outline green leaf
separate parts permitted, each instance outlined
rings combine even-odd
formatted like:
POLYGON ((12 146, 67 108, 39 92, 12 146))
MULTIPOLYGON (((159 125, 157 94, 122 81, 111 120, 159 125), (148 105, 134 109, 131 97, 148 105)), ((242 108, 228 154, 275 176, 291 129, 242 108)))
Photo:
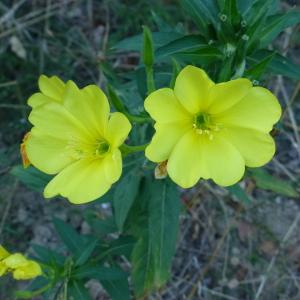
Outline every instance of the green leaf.
POLYGON ((241 186, 237 184, 235 184, 235 185, 227 187, 226 188, 238 201, 247 206, 248 205, 252 203, 251 199, 249 197, 243 188, 241 188, 241 186))
POLYGON ((88 291, 85 287, 83 282, 78 280, 76 281, 72 280, 68 285, 68 292, 69 296, 73 297, 74 300, 92 300, 92 299, 88 291))
POLYGON ((261 33, 263 29, 268 15, 271 9, 273 0, 267 0, 263 1, 259 0, 254 3, 253 8, 249 11, 250 15, 247 21, 248 24, 246 34, 243 35, 248 38, 247 43, 247 53, 252 53, 255 49, 259 48, 260 39, 261 37, 261 33))
POLYGON ((65 257, 57 252, 48 248, 38 245, 34 244, 33 243, 32 247, 34 251, 38 257, 41 262, 47 264, 52 264, 56 265, 63 266, 63 265, 65 261, 65 257))
POLYGON ((119 268, 115 267, 106 267, 99 265, 95 265, 95 263, 91 264, 88 264, 75 269, 72 273, 72 278, 79 279, 87 279, 108 280, 118 280, 120 279, 127 278, 127 274, 119 268))
MULTIPOLYGON (((142 46, 143 40, 143 36, 144 35, 140 34, 138 35, 123 39, 112 47, 113 50, 122 51, 131 51, 140 52, 142 46)), ((183 35, 173 31, 174 32, 153 32, 152 35, 154 47, 160 47, 172 41, 181 37, 183 35)))
POLYGON ((141 177, 136 175, 137 169, 129 170, 123 177, 120 182, 117 189, 114 194, 113 199, 113 205, 114 211, 115 221, 119 230, 122 231, 124 222, 125 222, 129 210, 130 210, 131 206, 135 199, 138 192, 140 183, 141 177))
POLYGON ((271 175, 265 170, 261 168, 257 168, 255 169, 249 169, 249 172, 251 176, 255 181, 257 186, 260 188, 270 190, 274 192, 285 196, 292 197, 297 197, 299 196, 297 192, 294 188, 292 184, 287 181, 277 178, 271 175))
POLYGON ((178 60, 183 63, 198 64, 202 64, 206 65, 217 60, 220 60, 224 58, 223 54, 218 48, 210 46, 208 46, 203 48, 196 51, 190 52, 181 52, 174 54, 174 58, 178 60))
POLYGON ((156 50, 156 56, 158 57, 162 57, 171 55, 180 52, 199 49, 202 47, 206 47, 208 45, 207 44, 204 38, 199 35, 188 35, 183 37, 182 37, 171 42, 161 47, 156 50))
POLYGON ((154 47, 153 42, 152 33, 148 27, 147 26, 143 26, 143 41, 142 54, 142 58, 143 62, 146 67, 152 67, 154 62, 154 47))
POLYGON ((85 218, 88 223, 92 229, 94 233, 98 236, 104 236, 108 234, 116 232, 118 229, 115 223, 115 221, 114 217, 108 217, 105 219, 100 219, 98 214, 94 211, 88 210, 85 214, 85 218))
POLYGON ((232 72, 232 67, 234 56, 230 56, 224 61, 220 72, 219 73, 218 78, 218 82, 224 82, 230 80, 232 72))
MULTIPOLYGON (((298 80, 300 79, 300 66, 292 62, 289 58, 281 56, 280 54, 275 54, 271 62, 268 64, 267 69, 270 72, 274 74, 280 74, 287 77, 298 80)), ((250 63, 257 63, 259 62, 273 53, 273 51, 267 50, 259 50, 252 55, 247 58, 250 63)))
POLYGON ((31 166, 25 169, 20 165, 16 165, 18 166, 14 166, 11 170, 10 173, 16 177, 23 183, 28 187, 39 192, 42 192, 48 183, 48 182, 54 177, 43 173, 35 168, 31 166))
POLYGON ((132 270, 132 280, 136 294, 139 296, 143 295, 145 292, 150 291, 155 287, 155 265, 154 250, 149 237, 149 233, 146 231, 140 238, 133 249, 132 258, 133 269, 132 270))
POLYGON ((123 279, 115 280, 101 280, 101 283, 102 285, 109 294, 111 296, 112 300, 131 300, 130 293, 127 277, 123 279))
POLYGON ((172 76, 170 83, 170 88, 172 88, 173 89, 175 85, 176 79, 181 69, 180 65, 179 64, 174 57, 172 60, 173 69, 172 76))
POLYGON ((250 9, 248 9, 246 14, 245 17, 248 24, 253 25, 259 21, 261 21, 268 16, 271 11, 271 10, 274 5, 274 0, 255 0, 252 5, 250 9))
POLYGON ((136 242, 137 241, 130 236, 121 236, 116 240, 112 241, 109 246, 109 247, 106 252, 106 255, 123 255, 127 257, 130 257, 133 248, 136 242))
POLYGON ((94 237, 91 238, 93 239, 89 239, 88 242, 84 243, 84 245, 83 245, 79 255, 77 255, 75 265, 79 266, 82 265, 89 259, 98 243, 98 239, 94 237))
POLYGON ((175 252, 179 223, 180 206, 181 206, 177 187, 168 180, 155 180, 147 179, 144 186, 144 192, 142 196, 143 201, 147 201, 148 216, 145 220, 145 224, 142 227, 140 236, 132 254, 132 265, 133 263, 132 279, 135 289, 137 295, 141 295, 145 292, 152 289, 161 287, 168 280, 172 259, 175 252))
POLYGON ((241 18, 238 8, 237 4, 237 0, 225 0, 225 4, 222 12, 227 18, 228 23, 232 26, 235 26, 240 24, 241 18))
POLYGON ((199 31, 207 32, 207 24, 209 23, 213 24, 216 29, 217 29, 219 20, 218 15, 218 9, 217 5, 215 1, 207 0, 181 0, 181 4, 192 17, 195 22, 199 27, 199 31))
POLYGON ((76 256, 81 254, 81 246, 84 242, 84 241, 80 235, 73 229, 73 227, 61 220, 57 218, 54 218, 53 221, 54 226, 61 239, 65 245, 71 253, 72 254, 76 256))
POLYGON ((208 25, 208 21, 206 17, 197 9, 196 9, 195 5, 192 1, 188 0, 181 0, 180 3, 184 10, 190 15, 192 19, 195 23, 198 28, 201 35, 207 38, 208 40, 209 36, 208 25))
POLYGON ((245 75, 247 77, 251 79, 259 80, 261 76, 265 73, 265 71, 272 60, 274 58, 275 52, 272 53, 253 66, 252 66, 246 70, 245 75))
POLYGON ((237 0, 237 5, 239 10, 242 14, 243 15, 247 14, 248 10, 250 9, 253 4, 254 0, 237 0))
POLYGON ((260 42, 260 47, 262 48, 268 46, 275 37, 282 31, 286 28, 298 24, 300 21, 300 13, 299 9, 298 11, 293 10, 293 11, 286 12, 281 14, 274 15, 267 18, 266 25, 262 31, 261 33, 260 42))
POLYGON ((155 283, 157 287, 161 287, 166 282, 169 277, 169 273, 173 256, 175 253, 179 224, 179 219, 181 204, 177 187, 168 180, 157 180, 152 183, 153 187, 149 200, 149 238, 153 248, 155 259, 155 283))
POLYGON ((109 97, 110 102, 117 111, 122 112, 123 112, 127 111, 122 101, 117 94, 113 87, 109 84, 107 84, 108 95, 109 97))

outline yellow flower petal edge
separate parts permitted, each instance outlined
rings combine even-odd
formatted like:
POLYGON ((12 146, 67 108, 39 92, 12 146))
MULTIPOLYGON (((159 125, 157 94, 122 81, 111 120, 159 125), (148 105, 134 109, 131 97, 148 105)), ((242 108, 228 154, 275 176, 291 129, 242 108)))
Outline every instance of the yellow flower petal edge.
POLYGON ((210 80, 204 70, 193 66, 187 66, 178 74, 174 89, 164 88, 154 91, 145 100, 145 109, 156 122, 154 126, 156 132, 145 152, 146 157, 153 162, 160 163, 167 160, 167 171, 172 180, 182 187, 187 188, 194 186, 201 179, 211 179, 219 185, 225 186, 233 185, 243 177, 245 166, 252 167, 258 167, 262 166, 271 160, 275 152, 275 143, 270 134, 274 124, 281 118, 281 108, 276 96, 263 87, 253 87, 249 79, 241 78, 216 84, 210 80))
POLYGON ((33 126, 22 145, 22 156, 27 159, 36 168, 48 174, 56 175, 48 184, 44 191, 44 197, 49 198, 59 195, 65 197, 74 204, 83 204, 94 200, 105 194, 120 177, 122 172, 122 157, 119 148, 125 141, 131 129, 131 124, 125 115, 119 112, 110 113, 109 103, 103 91, 97 85, 92 85, 79 89, 73 81, 69 81, 65 84, 56 77, 41 76, 39 83, 43 96, 48 97, 49 101, 34 107, 29 116, 29 120, 33 126))
POLYGON ((0 276, 4 275, 8 272, 12 272, 14 279, 19 280, 25 280, 32 279, 38 276, 42 275, 42 270, 39 264, 35 261, 27 259, 24 255, 20 253, 16 253, 12 254, 7 251, 4 247, 0 245, 0 276))
POLYGON ((66 85, 61 79, 56 76, 48 77, 45 75, 41 75, 38 82, 38 83, 40 91, 41 92, 33 94, 28 100, 28 105, 32 107, 33 108, 37 107, 46 103, 52 102, 52 101, 61 103, 62 101, 65 90, 66 85))

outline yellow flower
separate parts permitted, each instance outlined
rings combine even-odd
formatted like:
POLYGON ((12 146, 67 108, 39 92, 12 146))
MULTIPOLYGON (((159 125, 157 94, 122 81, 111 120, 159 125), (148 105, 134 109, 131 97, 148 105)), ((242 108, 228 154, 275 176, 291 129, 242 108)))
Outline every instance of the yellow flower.
POLYGON ((245 166, 256 167, 264 165, 272 158, 275 152, 275 143, 269 133, 281 116, 281 108, 277 99, 270 91, 261 87, 253 87, 249 80, 242 78, 222 83, 215 84, 202 69, 191 66, 187 66, 179 73, 173 90, 169 88, 162 88, 150 94, 145 101, 145 109, 156 122, 154 127, 156 131, 150 144, 146 149, 146 155, 149 160, 157 163, 168 160, 167 171, 172 180, 185 189, 191 187, 201 178, 210 179, 222 186, 228 186, 236 183, 243 177, 245 166))
POLYGON ((29 121, 34 125, 25 143, 26 154, 30 162, 38 169, 48 174, 58 174, 49 182, 44 191, 44 196, 48 198, 61 195, 67 198, 73 203, 79 204, 88 202, 96 199, 108 191, 113 183, 119 179, 122 171, 122 158, 119 148, 127 137, 131 129, 131 124, 123 114, 117 112, 110 114, 109 102, 101 89, 94 85, 90 85, 82 89, 78 88, 74 82, 68 81, 65 86, 57 77, 52 77, 52 81, 40 79, 39 84, 43 94, 37 93, 34 101, 29 99, 30 104, 34 107, 29 117, 29 121), (44 101, 44 104, 36 104, 44 101))
POLYGON ((13 274, 14 279, 19 280, 25 280, 34 278, 42 274, 42 271, 40 265, 36 262, 32 260, 28 260, 25 256, 19 253, 11 254, 5 250, 1 245, 0 248, 0 276, 4 275, 7 271, 11 271, 13 274))
POLYGON ((34 278, 38 276, 42 275, 42 271, 40 265, 36 262, 31 260, 27 260, 27 263, 24 265, 18 267, 13 271, 13 275, 14 279, 19 280, 26 280, 34 278))

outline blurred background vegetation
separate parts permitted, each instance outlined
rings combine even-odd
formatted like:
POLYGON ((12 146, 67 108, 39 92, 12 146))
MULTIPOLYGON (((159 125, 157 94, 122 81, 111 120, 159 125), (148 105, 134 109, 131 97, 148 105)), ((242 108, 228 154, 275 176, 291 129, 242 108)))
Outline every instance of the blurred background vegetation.
MULTIPOLYGON (((89 232, 89 226, 84 220, 82 214, 83 207, 73 206, 62 200, 45 201, 39 192, 30 190, 10 174, 12 167, 21 163, 19 152, 19 145, 24 135, 30 128, 27 118, 29 111, 26 102, 29 96, 37 90, 37 80, 40 74, 57 75, 65 80, 73 79, 80 87, 92 82, 104 87, 108 77, 121 85, 118 76, 135 69, 139 62, 139 54, 135 52, 117 53, 113 47, 126 37, 141 33, 142 25, 147 24, 154 32, 163 21, 181 30, 194 32, 194 25, 185 14, 176 0, 102 0, 13 0, 0 0, 0 7, 0 242, 11 250, 31 253, 31 244, 38 244, 56 249, 61 246, 51 223, 52 217, 56 216, 70 223, 81 233, 89 232)), ((278 154, 266 168, 275 178, 271 182, 262 175, 260 180, 247 180, 242 184, 247 192, 243 197, 250 201, 245 208, 236 201, 236 196, 223 189, 205 182, 191 190, 182 192, 182 199, 186 206, 186 213, 182 216, 180 241, 172 272, 173 276, 166 288, 154 294, 150 299, 227 299, 231 300, 258 299, 287 299, 300 299, 300 231, 298 222, 300 218, 299 198, 300 160, 300 122, 299 83, 280 76, 266 78, 264 84, 277 94, 284 108, 284 113, 280 129, 277 133, 278 154), (264 191, 256 187, 264 187, 264 191)), ((300 64, 299 48, 300 44, 299 27, 286 29, 270 47, 276 47, 281 53, 290 57, 295 63, 300 64)), ((13 300, 13 292, 25 283, 16 283, 5 277, 0 282, 0 300, 13 300)), ((92 281, 89 286, 93 299, 109 299, 99 284, 92 281)), ((99 204, 99 217, 110 215, 110 207, 99 204)), ((281 9, 286 10, 296 5, 296 1, 281 1, 281 9)))

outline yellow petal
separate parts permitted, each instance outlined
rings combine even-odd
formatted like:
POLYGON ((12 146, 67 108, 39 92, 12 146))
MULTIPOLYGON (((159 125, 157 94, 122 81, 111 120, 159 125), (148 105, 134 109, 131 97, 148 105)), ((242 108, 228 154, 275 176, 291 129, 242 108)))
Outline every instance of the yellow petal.
POLYGON ((64 97, 64 105, 69 112, 78 120, 95 136, 104 135, 108 120, 109 114, 109 104, 107 99, 105 95, 100 88, 95 85, 90 85, 81 90, 79 90, 75 83, 71 81, 67 81, 64 97))
POLYGON ((114 150, 107 154, 104 158, 103 162, 105 167, 105 171, 106 177, 108 182, 114 183, 115 182, 120 178, 122 171, 122 157, 121 153, 119 149, 114 149, 114 150))
POLYGON ((38 107, 33 110, 32 111, 29 116, 29 121, 40 130, 47 135, 53 136, 62 139, 70 140, 71 139, 81 139, 88 140, 93 139, 93 136, 76 118, 61 105, 57 103, 51 102, 38 107))
POLYGON ((20 253, 14 253, 16 254, 12 254, 3 260, 3 263, 9 268, 14 269, 27 264, 27 260, 25 256, 20 253))
POLYGON ((240 127, 244 127, 258 130, 264 132, 269 133, 272 129, 274 124, 279 120, 281 113, 281 108, 279 103, 277 99, 271 92, 264 88, 260 87, 253 87, 245 97, 239 102, 233 106, 229 109, 219 114, 214 115, 214 119, 216 123, 222 123, 226 128, 226 125, 230 125, 240 127))
POLYGON ((25 280, 32 279, 42 274, 42 271, 40 266, 37 262, 30 260, 29 260, 26 262, 28 263, 23 266, 19 267, 13 271, 13 275, 14 279, 19 280, 25 280))
POLYGON ((41 75, 38 82, 39 88, 42 93, 47 96, 56 100, 60 102, 62 102, 62 96, 64 92, 65 85, 63 81, 61 80, 56 76, 48 77, 44 75, 41 75))
POLYGON ((196 134, 194 130, 192 129, 186 133, 175 146, 172 152, 168 161, 167 167, 168 173, 172 180, 182 187, 187 188, 191 187, 196 184, 201 177, 206 178, 209 176, 205 165, 205 159, 203 149, 204 151, 205 139, 200 135, 196 134))
POLYGON ((195 114, 206 109, 208 102, 207 102, 209 90, 214 84, 207 75, 204 70, 193 66, 187 66, 181 71, 177 77, 175 84, 174 91, 176 96, 186 110, 193 114, 195 114))
POLYGON ((275 151, 275 143, 272 137, 268 133, 264 133, 256 130, 244 128, 235 127, 231 127, 227 129, 220 131, 220 135, 229 142, 240 152, 244 159, 247 166, 252 167, 258 167, 262 166, 271 160, 274 155, 275 151))
POLYGON ((161 162, 167 160, 169 157, 171 152, 176 144, 187 131, 193 127, 189 122, 173 122, 175 123, 161 124, 155 124, 156 133, 154 134, 150 143, 147 147, 145 151, 145 155, 150 161, 157 162, 161 162))
POLYGON ((45 198, 49 198, 60 195, 69 199, 69 201, 75 204, 81 204, 95 200, 107 192, 111 186, 111 182, 107 181, 105 170, 105 165, 101 159, 91 159, 85 158, 73 163, 64 169, 49 182, 44 191, 45 198))
POLYGON ((4 275, 5 273, 6 275, 6 273, 8 269, 8 268, 1 260, 0 263, 0 277, 4 275))
POLYGON ((227 186, 232 185, 238 182, 242 177, 244 173, 245 169, 245 162, 239 151, 231 144, 221 137, 214 135, 213 141, 208 139, 205 145, 204 153, 206 167, 209 173, 209 177, 217 184, 223 186, 227 186))
POLYGON ((169 88, 163 88, 158 90, 151 93, 146 99, 144 103, 145 110, 149 113, 154 120, 160 123, 166 123, 178 121, 182 120, 191 119, 192 117, 180 103, 176 97, 173 90, 169 88))
POLYGON ((117 112, 113 113, 112 113, 108 123, 107 130, 105 136, 104 136, 113 148, 119 147, 126 139, 132 127, 129 121, 124 114, 117 112))
POLYGON ((208 100, 210 104, 209 105, 208 112, 212 114, 219 113, 228 109, 240 101, 249 91, 252 86, 252 84, 250 80, 242 78, 233 80, 227 82, 215 84, 210 90, 208 100))
POLYGON ((0 245, 0 260, 2 260, 10 255, 10 254, 4 247, 0 245))
POLYGON ((27 104, 33 108, 35 108, 39 106, 53 101, 58 102, 58 101, 47 96, 41 93, 34 93, 28 100, 27 104))
POLYGON ((59 172, 68 165, 74 161, 74 159, 71 154, 68 148, 68 141, 56 138, 52 136, 47 135, 40 131, 36 128, 33 128, 26 142, 25 149, 26 147, 26 154, 29 160, 35 167, 44 172, 48 174, 55 174, 59 172))

